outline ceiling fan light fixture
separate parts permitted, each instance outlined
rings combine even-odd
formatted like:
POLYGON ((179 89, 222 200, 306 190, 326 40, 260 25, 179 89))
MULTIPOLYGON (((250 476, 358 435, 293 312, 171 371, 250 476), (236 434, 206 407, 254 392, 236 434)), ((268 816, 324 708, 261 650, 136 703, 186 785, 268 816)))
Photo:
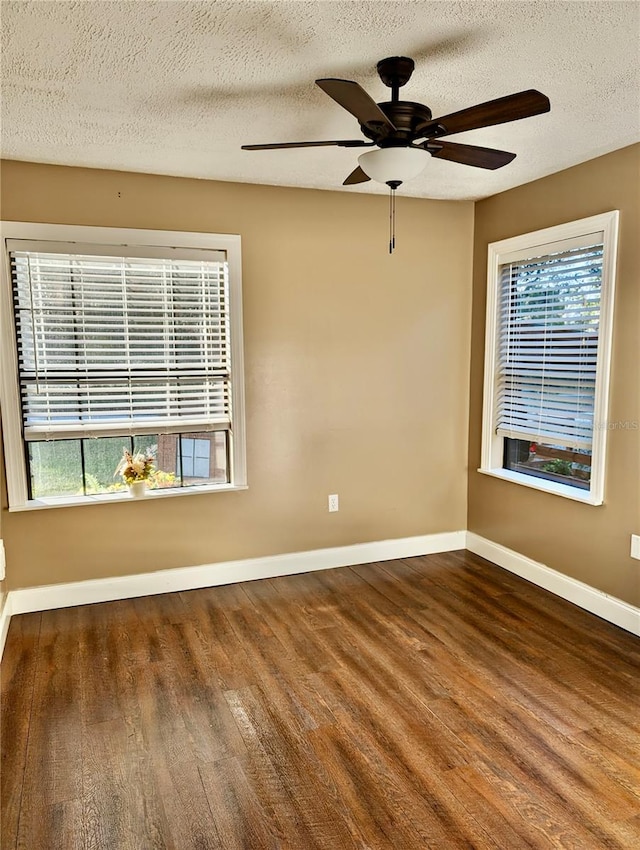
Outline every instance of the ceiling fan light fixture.
POLYGON ((388 185, 392 183, 399 184, 417 177, 426 167, 429 155, 425 150, 408 147, 387 147, 366 152, 358 157, 358 163, 367 176, 376 181, 388 185))

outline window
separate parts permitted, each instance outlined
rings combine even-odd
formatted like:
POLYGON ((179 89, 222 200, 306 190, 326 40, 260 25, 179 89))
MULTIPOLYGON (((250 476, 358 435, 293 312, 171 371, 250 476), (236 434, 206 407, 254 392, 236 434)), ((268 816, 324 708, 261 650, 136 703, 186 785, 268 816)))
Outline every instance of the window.
POLYGON ((181 467, 184 475, 188 477, 208 477, 210 456, 209 447, 209 443, 207 440, 182 437, 180 441, 178 452, 177 463, 179 468, 181 467))
POLYGON ((156 459, 151 488, 166 494, 245 486, 240 267, 240 237, 231 236, 7 223, 1 229, 6 259, 3 286, 3 413, 10 508, 87 502, 122 496, 123 483, 113 477, 123 450, 152 451, 156 459))
POLYGON ((608 397, 618 216, 617 211, 490 244, 489 251, 482 460, 480 471, 531 487, 594 504, 603 502, 608 397))
POLYGON ((212 478, 216 480, 224 480, 226 473, 226 445, 223 434, 217 432, 210 435, 206 434, 188 436, 181 436, 175 443, 176 466, 185 479, 194 478, 212 478))

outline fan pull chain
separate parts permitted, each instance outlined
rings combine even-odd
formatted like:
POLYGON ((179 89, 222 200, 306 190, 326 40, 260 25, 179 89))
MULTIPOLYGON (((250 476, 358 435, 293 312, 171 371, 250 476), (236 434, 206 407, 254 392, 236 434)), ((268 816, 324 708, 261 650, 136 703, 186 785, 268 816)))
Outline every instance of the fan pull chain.
POLYGON ((396 214, 395 189, 392 185, 390 188, 389 211, 389 253, 392 254, 395 248, 395 222, 396 214))
POLYGON ((389 253, 392 254, 395 249, 395 234, 396 212, 396 191, 403 181, 393 180, 386 182, 390 189, 389 204, 389 253))

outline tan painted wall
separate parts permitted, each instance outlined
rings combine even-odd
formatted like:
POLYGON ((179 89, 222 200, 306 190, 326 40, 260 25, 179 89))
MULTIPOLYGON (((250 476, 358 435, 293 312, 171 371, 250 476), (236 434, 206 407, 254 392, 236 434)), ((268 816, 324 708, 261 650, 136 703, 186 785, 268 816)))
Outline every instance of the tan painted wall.
POLYGON ((386 252, 388 217, 386 197, 233 184, 9 162, 3 168, 2 215, 4 219, 126 227, 240 233, 243 241, 248 473, 248 491, 3 514, 3 530, 10 566, 8 586, 22 587, 462 529, 466 527, 469 332, 470 326, 473 204, 398 198, 398 250, 392 258, 386 252), (327 494, 340 494, 340 513, 327 513, 327 494))
POLYGON ((610 409, 610 423, 640 423, 640 145, 635 145, 488 199, 476 204, 469 452, 469 529, 630 603, 640 606, 640 562, 630 558, 630 533, 640 533, 640 431, 621 428, 609 431, 605 505, 590 506, 475 473, 480 463, 487 251, 487 243, 614 209, 621 211, 610 409))

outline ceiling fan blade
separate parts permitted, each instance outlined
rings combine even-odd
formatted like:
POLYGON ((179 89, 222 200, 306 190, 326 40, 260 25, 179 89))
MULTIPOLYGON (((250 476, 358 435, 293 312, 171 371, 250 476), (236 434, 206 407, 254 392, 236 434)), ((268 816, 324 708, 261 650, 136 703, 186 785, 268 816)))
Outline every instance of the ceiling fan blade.
POLYGON ((318 141, 298 142, 276 143, 249 145, 240 146, 242 150, 264 150, 326 146, 355 147, 371 146, 375 143, 363 140, 333 140, 329 141, 318 141))
POLYGON ((332 78, 316 79, 317 85, 340 105, 356 117, 359 123, 371 127, 385 127, 391 132, 397 131, 395 127, 383 111, 362 87, 356 82, 332 78))
POLYGON ((429 152, 432 156, 467 165, 492 170, 505 166, 515 158, 517 154, 494 149, 437 140, 438 141, 429 141, 420 146, 429 152))
POLYGON ((420 130, 426 138, 433 138, 518 120, 550 111, 550 103, 548 97, 536 90, 528 90, 483 103, 436 119, 420 130))
POLYGON ((364 172, 360 166, 358 166, 353 170, 343 182, 343 185, 353 185, 369 181, 371 178, 364 172))

